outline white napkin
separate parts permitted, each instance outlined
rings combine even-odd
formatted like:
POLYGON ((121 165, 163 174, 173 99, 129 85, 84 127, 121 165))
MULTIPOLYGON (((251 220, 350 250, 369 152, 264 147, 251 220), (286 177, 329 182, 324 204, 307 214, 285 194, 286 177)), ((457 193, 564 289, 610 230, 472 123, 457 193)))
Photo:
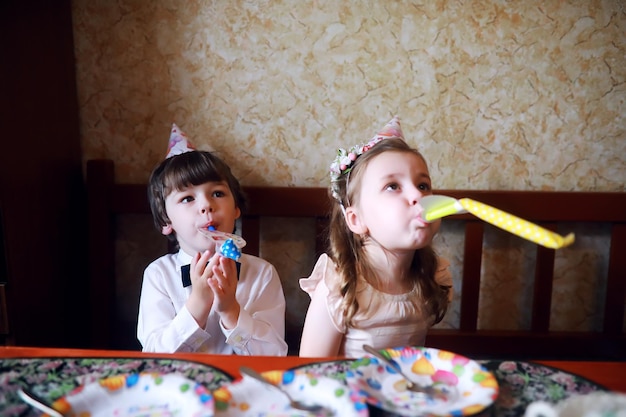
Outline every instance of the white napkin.
POLYGON ((561 401, 556 404, 551 404, 544 401, 536 401, 530 404, 526 409, 524 417, 626 417, 626 394, 622 394, 615 392, 596 392, 584 395, 576 395, 561 401))

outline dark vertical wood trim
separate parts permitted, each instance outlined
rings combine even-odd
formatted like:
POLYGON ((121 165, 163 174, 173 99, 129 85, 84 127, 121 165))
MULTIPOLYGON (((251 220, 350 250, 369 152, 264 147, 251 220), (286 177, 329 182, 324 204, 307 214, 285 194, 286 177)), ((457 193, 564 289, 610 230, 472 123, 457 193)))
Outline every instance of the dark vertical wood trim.
POLYGON ((317 259, 320 255, 328 250, 327 243, 327 237, 326 239, 329 223, 329 219, 325 217, 316 217, 315 222, 315 259, 317 259))
POLYGON ((465 237, 463 267, 463 276, 462 280, 460 329, 464 331, 473 331, 477 329, 480 285, 482 256, 483 239, 484 229, 483 222, 478 220, 467 220, 465 228, 465 237))
POLYGON ((5 287, 6 285, 2 283, 0 286, 0 335, 5 336, 9 334, 8 311, 7 310, 6 298, 5 287))
MULTIPOLYGON (((531 330, 537 332, 545 332, 549 331, 554 268, 555 250, 543 247, 538 245, 536 252, 535 274, 531 321, 531 330)), ((549 230, 556 230, 557 226, 555 223, 541 224, 541 226, 549 230)))
POLYGON ((624 320, 624 311, 626 299, 626 223, 617 223, 612 226, 611 231, 611 243, 607 282, 607 290, 605 302, 604 319, 604 324, 603 329, 605 333, 612 334, 619 334, 623 332, 624 320))
POLYGON ((244 247, 243 252, 255 256, 259 256, 260 252, 260 218, 257 216, 244 216, 241 221, 242 225, 242 236, 246 242, 246 246, 244 247))
POLYGON ((91 326, 91 348, 109 348, 111 339, 111 326, 115 296, 115 277, 114 273, 115 257, 115 239, 111 213, 114 178, 114 169, 113 162, 109 160, 89 160, 86 167, 87 179, 88 219, 88 246, 89 296, 92 321, 91 326))

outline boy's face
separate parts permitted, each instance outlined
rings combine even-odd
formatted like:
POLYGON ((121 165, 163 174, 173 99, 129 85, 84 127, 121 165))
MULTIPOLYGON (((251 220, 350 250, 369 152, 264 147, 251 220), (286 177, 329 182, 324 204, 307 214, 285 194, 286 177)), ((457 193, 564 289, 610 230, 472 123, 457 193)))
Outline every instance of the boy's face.
POLYGON ((163 228, 161 232, 165 235, 176 233, 177 240, 181 248, 190 255, 209 249, 215 251, 215 242, 201 233, 199 229, 206 229, 211 225, 221 232, 233 233, 236 219, 241 215, 240 209, 236 206, 234 197, 227 183, 223 182, 209 182, 172 191, 165 199, 165 209, 171 223, 163 228))

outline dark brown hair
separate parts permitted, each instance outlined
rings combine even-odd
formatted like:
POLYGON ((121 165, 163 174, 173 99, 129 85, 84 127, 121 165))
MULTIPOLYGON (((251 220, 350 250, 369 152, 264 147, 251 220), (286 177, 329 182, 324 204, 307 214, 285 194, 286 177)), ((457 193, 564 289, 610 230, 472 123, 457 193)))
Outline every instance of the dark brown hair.
MULTIPOLYGON (((188 186, 214 182, 225 181, 233 195, 237 207, 244 213, 247 202, 240 183, 232 173, 229 166, 222 160, 211 152, 194 150, 170 157, 161 162, 152 172, 148 184, 148 198, 155 226, 161 232, 163 227, 171 222, 167 215, 165 205, 166 198, 172 191, 181 189, 188 186)), ((174 232, 166 237, 176 245, 176 237, 174 232)))

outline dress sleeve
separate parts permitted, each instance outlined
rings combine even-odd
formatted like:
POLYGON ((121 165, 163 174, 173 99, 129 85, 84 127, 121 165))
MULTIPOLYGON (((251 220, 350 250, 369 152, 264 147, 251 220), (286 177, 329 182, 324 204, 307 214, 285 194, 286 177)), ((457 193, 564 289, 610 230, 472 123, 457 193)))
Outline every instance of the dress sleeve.
POLYGON ((449 287, 448 299, 451 303, 453 296, 453 286, 452 275, 449 268, 450 264, 447 259, 442 258, 438 258, 438 263, 437 270, 435 274, 435 280, 439 285, 449 287))
POLYGON ((314 294, 325 297, 328 312, 333 323, 337 330, 343 333, 345 332, 345 328, 340 308, 342 298, 339 288, 339 276, 335 269, 335 265, 330 259, 327 254, 322 254, 318 259, 310 276, 299 280, 300 287, 312 298, 314 294))

